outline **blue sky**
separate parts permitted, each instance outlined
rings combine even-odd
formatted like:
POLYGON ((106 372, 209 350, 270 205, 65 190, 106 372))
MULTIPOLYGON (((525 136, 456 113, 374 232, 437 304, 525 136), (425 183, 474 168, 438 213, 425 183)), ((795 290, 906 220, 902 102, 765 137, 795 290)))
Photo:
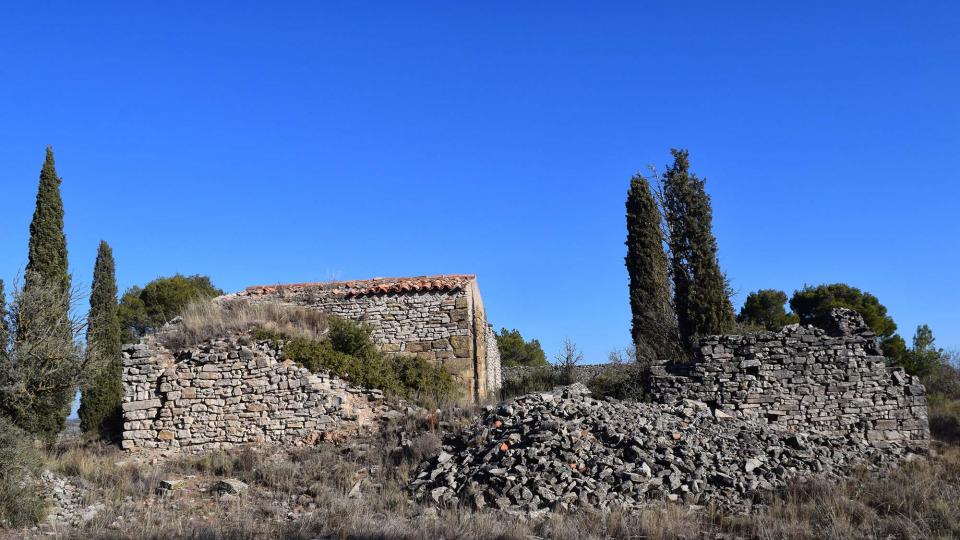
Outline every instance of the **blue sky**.
POLYGON ((955 2, 798 2, 791 5, 755 2, 491 3, 150 2, 128 3, 23 2, 0 7, 0 182, 2 189, 0 276, 10 281, 26 263, 27 234, 45 144, 53 144, 61 177, 74 282, 88 287, 98 240, 105 239, 114 247, 121 289, 177 272, 207 274, 229 291, 264 283, 448 273, 477 273, 492 323, 541 339, 549 356, 570 336, 594 363, 629 341, 623 205, 629 177, 651 164, 664 167, 671 147, 687 147, 712 196, 721 263, 736 288, 738 308, 750 290, 844 281, 877 294, 909 340, 917 323, 930 323, 941 346, 960 348, 959 226, 960 199, 960 8, 955 2))

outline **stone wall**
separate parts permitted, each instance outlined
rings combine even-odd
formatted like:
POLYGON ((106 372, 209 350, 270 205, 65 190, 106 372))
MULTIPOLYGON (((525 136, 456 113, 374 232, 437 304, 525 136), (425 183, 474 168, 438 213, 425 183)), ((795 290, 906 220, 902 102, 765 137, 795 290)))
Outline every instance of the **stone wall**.
POLYGON ((878 347, 876 339, 859 314, 845 309, 835 309, 823 325, 826 330, 809 326, 791 325, 780 331, 746 335, 713 336, 702 339, 694 361, 689 364, 662 364, 653 367, 651 389, 655 399, 667 403, 690 399, 707 402, 718 414, 757 419, 798 431, 815 430, 829 434, 846 436, 855 443, 881 447, 896 445, 922 450, 928 446, 929 436, 925 390, 918 378, 907 375, 902 369, 889 367, 878 347))
POLYGON ((122 446, 126 450, 153 449, 188 449, 205 450, 231 447, 239 444, 268 442, 295 445, 311 444, 319 440, 349 435, 374 426, 377 416, 386 411, 382 392, 355 387, 338 378, 323 373, 315 374, 288 361, 281 361, 272 343, 237 336, 207 342, 197 347, 174 353, 163 347, 155 337, 148 337, 139 344, 125 346, 122 355, 123 405, 124 428, 122 446))
POLYGON ((416 278, 378 279, 358 281, 251 287, 235 296, 255 301, 268 301, 313 308, 333 315, 366 323, 371 328, 373 340, 384 353, 416 356, 442 366, 461 381, 466 390, 465 394, 479 400, 500 388, 499 357, 475 278, 457 275, 416 278))

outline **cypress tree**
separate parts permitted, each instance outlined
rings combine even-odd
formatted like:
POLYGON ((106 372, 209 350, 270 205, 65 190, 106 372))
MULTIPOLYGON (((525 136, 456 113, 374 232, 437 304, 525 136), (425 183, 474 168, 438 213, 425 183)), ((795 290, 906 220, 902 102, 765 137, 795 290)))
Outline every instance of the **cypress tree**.
POLYGON ((674 283, 674 303, 677 315, 680 338, 685 347, 691 348, 698 336, 731 332, 735 326, 735 318, 725 276, 720 269, 717 254, 717 243, 712 231, 712 210, 709 196, 705 193, 705 182, 690 172, 688 151, 673 149, 674 164, 664 174, 664 202, 669 234, 669 245, 671 253, 671 273, 674 283))
POLYGON ((75 394, 76 360, 73 325, 70 315, 70 276, 68 271, 66 239, 63 228, 64 220, 59 178, 56 171, 52 149, 47 147, 45 160, 40 176, 35 210, 30 227, 29 252, 23 288, 16 294, 13 316, 16 334, 12 351, 12 363, 15 373, 12 386, 16 388, 17 402, 14 420, 22 429, 51 439, 63 429, 75 394))
POLYGON ((88 319, 86 352, 88 372, 83 391, 79 412, 81 428, 84 432, 109 440, 116 440, 120 434, 122 425, 121 405, 123 392, 121 381, 121 342, 114 260, 110 246, 101 240, 95 264, 88 319))
POLYGON ((647 179, 640 175, 632 177, 626 201, 627 251, 625 261, 629 277, 630 301, 632 316, 631 332, 638 359, 654 360, 663 359, 676 359, 679 355, 678 339, 676 318, 671 304, 669 272, 667 257, 664 251, 661 224, 661 215, 647 179))
POLYGON ((10 331, 4 284, 3 280, 0 280, 0 415, 5 416, 11 416, 10 409, 10 381, 11 370, 9 349, 10 343, 10 331))
POLYGON ((41 171, 34 215, 30 227, 28 263, 26 268, 24 289, 29 289, 41 283, 58 286, 63 294, 65 305, 63 317, 67 316, 70 282, 70 276, 68 271, 66 238, 64 232, 64 211, 60 191, 61 180, 56 171, 52 148, 47 146, 44 164, 41 171))

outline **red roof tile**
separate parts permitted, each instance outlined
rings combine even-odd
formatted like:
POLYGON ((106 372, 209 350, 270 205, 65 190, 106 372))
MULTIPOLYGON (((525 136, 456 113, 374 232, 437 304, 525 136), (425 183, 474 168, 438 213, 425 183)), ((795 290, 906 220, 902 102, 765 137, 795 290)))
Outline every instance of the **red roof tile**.
POLYGON ((424 276, 401 278, 376 278, 364 280, 285 284, 281 285, 264 285, 247 287, 242 294, 246 296, 257 296, 274 294, 281 290, 292 291, 313 288, 336 291, 348 296, 384 295, 384 294, 418 292, 451 292, 463 289, 469 282, 475 279, 475 275, 454 275, 424 276))

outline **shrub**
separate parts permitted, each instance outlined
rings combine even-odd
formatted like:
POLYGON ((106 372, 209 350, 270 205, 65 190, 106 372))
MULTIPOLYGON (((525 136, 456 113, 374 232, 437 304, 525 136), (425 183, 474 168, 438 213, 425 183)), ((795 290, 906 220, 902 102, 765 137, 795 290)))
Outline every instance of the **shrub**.
POLYGON ((504 380, 500 393, 501 399, 505 399, 534 392, 547 391, 559 386, 567 384, 563 373, 554 366, 549 365, 547 366, 540 366, 526 370, 518 377, 504 380))
POLYGON ((34 444, 33 438, 4 417, 0 417, 0 526, 13 526, 17 527, 35 523, 44 518, 46 511, 46 506, 36 487, 37 476, 42 462, 42 455, 34 444))
POLYGON ((222 295, 223 291, 214 286, 209 277, 200 275, 188 276, 177 274, 171 277, 163 277, 155 279, 142 288, 135 286, 127 290, 122 297, 119 308, 123 341, 127 343, 135 341, 148 332, 157 329, 182 313, 187 306, 198 299, 209 299, 222 295))
POLYGON ((388 356, 378 352, 371 340, 369 328, 362 324, 331 316, 327 338, 322 340, 315 337, 291 337, 281 332, 258 329, 252 334, 255 339, 269 339, 275 341, 281 349, 283 356, 314 372, 328 371, 359 386, 380 389, 400 397, 433 404, 442 403, 459 398, 459 388, 452 375, 443 368, 425 360, 409 356, 388 356))

